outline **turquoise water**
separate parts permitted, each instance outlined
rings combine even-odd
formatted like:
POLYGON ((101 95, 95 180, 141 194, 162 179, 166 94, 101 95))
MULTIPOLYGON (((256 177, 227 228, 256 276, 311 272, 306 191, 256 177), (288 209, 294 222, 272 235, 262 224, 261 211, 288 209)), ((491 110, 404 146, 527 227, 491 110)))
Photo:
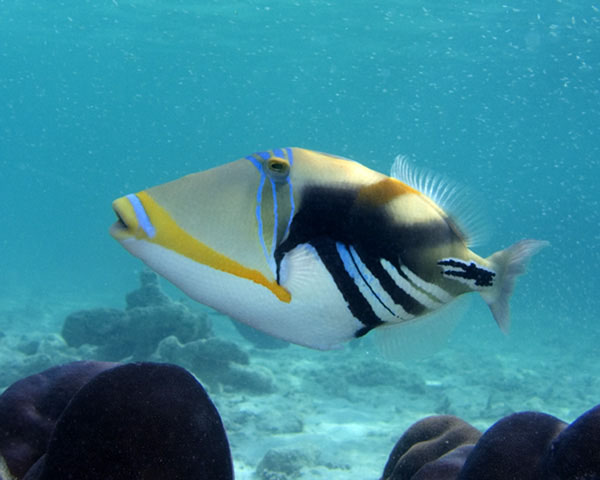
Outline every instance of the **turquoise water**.
MULTIPOLYGON (((23 317, 45 306, 60 311, 81 305, 121 305, 123 293, 135 287, 141 264, 118 245, 106 232, 115 217, 109 204, 118 196, 269 148, 299 146, 350 157, 386 173, 397 153, 444 175, 481 194, 492 230, 489 242, 476 250, 485 255, 527 236, 551 241, 551 247, 538 254, 517 287, 513 303, 512 349, 525 357, 530 350, 544 350, 540 361, 582 357, 592 366, 600 354, 589 346, 598 344, 600 241, 600 3, 584 1, 377 1, 296 1, 200 2, 141 0, 29 2, 0 0, 0 218, 2 222, 0 302, 23 304, 23 317)), ((505 345, 488 312, 478 302, 453 343, 455 348, 473 337, 490 344, 489 355, 498 344, 505 345)), ((595 383, 591 391, 600 402, 600 385, 595 383)), ((23 329, 32 329, 31 318, 23 318, 23 329)), ((19 331, 19 316, 14 317, 11 328, 19 331)))

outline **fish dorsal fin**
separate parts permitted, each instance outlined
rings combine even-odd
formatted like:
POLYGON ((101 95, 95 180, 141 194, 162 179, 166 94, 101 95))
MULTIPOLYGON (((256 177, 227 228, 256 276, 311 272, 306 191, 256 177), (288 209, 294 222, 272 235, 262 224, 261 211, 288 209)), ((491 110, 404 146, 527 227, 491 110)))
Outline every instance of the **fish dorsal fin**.
POLYGON ((390 176, 408 185, 429 198, 445 211, 456 227, 469 247, 485 243, 489 236, 489 226, 482 208, 482 202, 477 194, 451 180, 421 167, 417 168, 410 164, 408 157, 399 154, 395 159, 391 169, 390 176))

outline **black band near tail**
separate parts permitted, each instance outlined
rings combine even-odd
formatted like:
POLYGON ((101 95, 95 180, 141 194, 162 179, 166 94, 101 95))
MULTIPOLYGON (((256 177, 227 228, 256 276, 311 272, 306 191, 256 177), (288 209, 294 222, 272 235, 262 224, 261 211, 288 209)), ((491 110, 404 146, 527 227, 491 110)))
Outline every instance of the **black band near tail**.
POLYGON ((468 263, 462 260, 449 258, 439 261, 437 265, 452 267, 449 269, 444 269, 442 274, 451 277, 463 278, 467 280, 473 280, 476 286, 485 287, 491 287, 493 284, 493 278, 495 277, 496 273, 481 267, 472 261, 468 263))

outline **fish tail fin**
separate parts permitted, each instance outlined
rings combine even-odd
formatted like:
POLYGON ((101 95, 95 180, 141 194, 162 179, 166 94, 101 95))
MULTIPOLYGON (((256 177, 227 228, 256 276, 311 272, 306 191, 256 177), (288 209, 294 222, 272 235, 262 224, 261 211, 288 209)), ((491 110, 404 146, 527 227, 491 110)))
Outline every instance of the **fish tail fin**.
POLYGON ((504 333, 508 333, 510 325, 510 316, 509 301, 514 289, 515 284, 517 277, 524 273, 527 265, 531 257, 544 247, 549 245, 550 242, 530 239, 526 239, 516 243, 505 249, 492 254, 487 260, 495 271, 497 276, 494 287, 480 293, 488 305, 499 327, 504 333))

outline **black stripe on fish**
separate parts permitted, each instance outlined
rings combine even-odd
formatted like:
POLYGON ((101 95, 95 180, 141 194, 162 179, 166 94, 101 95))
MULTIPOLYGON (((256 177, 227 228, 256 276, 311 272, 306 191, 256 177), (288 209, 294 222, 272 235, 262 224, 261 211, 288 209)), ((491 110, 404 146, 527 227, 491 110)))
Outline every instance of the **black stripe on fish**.
MULTIPOLYGON (((425 311, 425 307, 397 285, 389 274, 381 265, 381 259, 387 259, 400 273, 402 263, 413 271, 419 271, 418 258, 414 258, 409 254, 424 248, 434 247, 450 243, 456 239, 456 235, 446 222, 440 221, 412 224, 400 224, 394 221, 383 207, 364 204, 357 205, 358 187, 341 187, 312 186, 304 188, 299 203, 299 207, 292 220, 287 238, 277 246, 274 256, 276 264, 276 279, 280 280, 280 264, 285 254, 300 244, 307 243, 317 247, 320 243, 321 253, 335 252, 334 261, 328 258, 322 259, 329 272, 344 295, 351 299, 352 308, 363 311, 359 304, 367 301, 345 269, 335 250, 336 242, 353 246, 366 266, 379 281, 382 287, 396 303, 404 308, 408 314, 419 315, 425 311), (363 300, 357 300, 357 295, 363 300)), ((365 328, 371 328, 375 322, 371 314, 364 314, 357 319, 366 324, 365 328)))
MULTIPOLYGON (((321 260, 331 275, 338 289, 345 300, 352 315, 362 323, 365 327, 359 330, 362 335, 366 334, 369 330, 383 324, 383 321, 376 315, 368 301, 363 295, 355 282, 348 273, 333 241, 326 238, 315 239, 310 243, 315 249, 321 260)), ((360 336, 357 331, 356 335, 360 336)))
MULTIPOLYGON (((381 258, 373 257, 356 249, 370 272, 376 277, 387 294, 391 297, 395 304, 400 305, 408 313, 416 316, 425 312, 426 308, 397 284, 383 267, 381 263, 381 258)), ((396 269, 401 276, 407 280, 407 282, 412 283, 401 270, 398 256, 388 260, 396 269)))
POLYGON ((438 265, 445 267, 450 267, 442 269, 442 274, 449 277, 457 279, 471 280, 474 281, 474 285, 481 287, 491 287, 493 284, 493 279, 496 274, 492 271, 481 267, 472 261, 468 263, 459 259, 453 258, 449 258, 438 261, 438 265))
MULTIPOLYGON (((410 224, 399 224, 391 219, 384 207, 369 205, 359 205, 355 202, 358 191, 357 187, 339 187, 309 186, 304 188, 286 240, 279 244, 275 254, 277 263, 281 261, 285 253, 302 243, 310 243, 311 238, 328 237, 343 244, 355 246, 361 253, 367 251, 370 257, 387 259, 396 265, 396 258, 403 253, 447 244, 457 240, 457 236, 445 221, 410 224)), ((418 270, 417 266, 411 264, 411 257, 402 260, 413 271, 418 270)))
POLYGON ((392 315, 395 316, 395 314, 391 308, 387 305, 385 303, 375 291, 373 287, 369 282, 369 278, 366 278, 362 270, 362 265, 366 266, 355 249, 347 248, 348 252, 354 266, 359 275, 373 296, 378 302, 382 306, 392 315))

